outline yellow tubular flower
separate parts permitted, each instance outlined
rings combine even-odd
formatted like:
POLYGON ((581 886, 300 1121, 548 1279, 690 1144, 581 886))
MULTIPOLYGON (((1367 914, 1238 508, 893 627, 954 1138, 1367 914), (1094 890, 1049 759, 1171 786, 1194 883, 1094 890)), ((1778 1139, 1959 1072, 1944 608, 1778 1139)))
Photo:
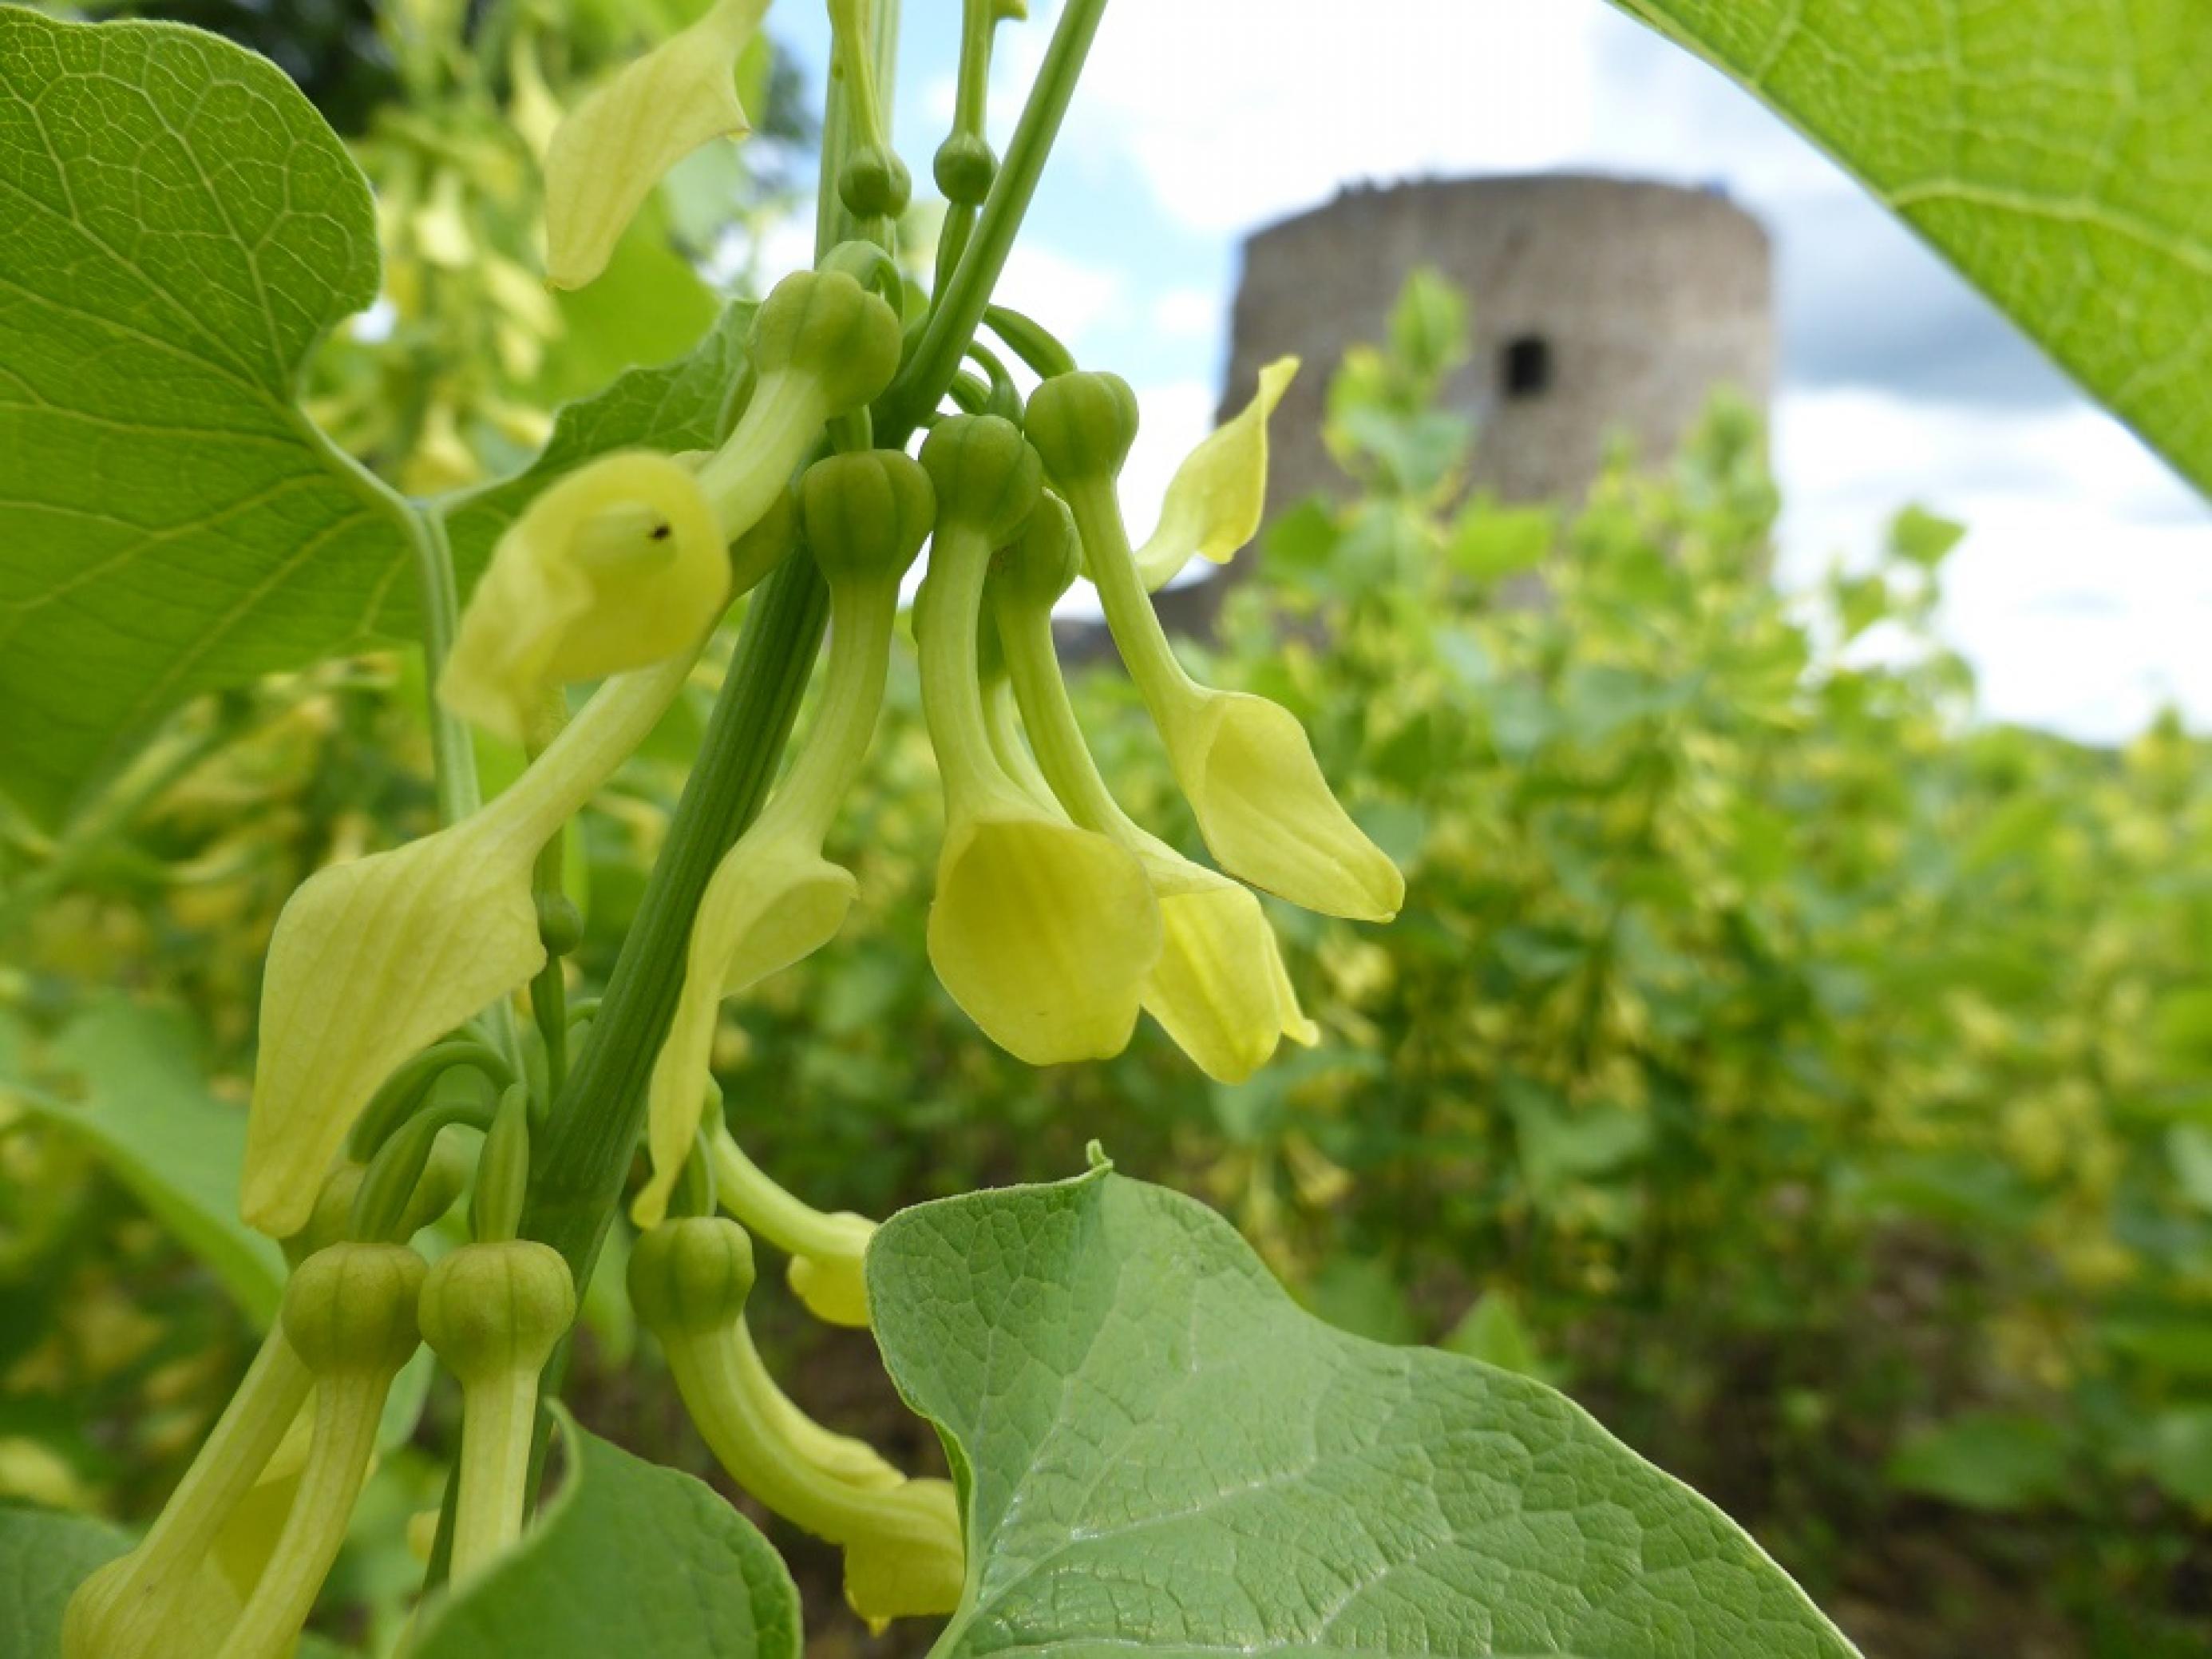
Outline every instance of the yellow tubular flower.
POLYGON ((399 1062, 529 980, 546 960, 529 884, 537 853, 647 735, 684 683, 697 643, 657 667, 609 680, 515 784, 471 817, 412 844, 318 872, 291 896, 279 918, 268 955, 260 1018, 260 1041, 243 1177, 241 1211, 249 1224, 281 1239, 308 1221, 324 1176, 362 1108, 399 1062))
POLYGON ((734 1480, 769 1509, 844 1551, 846 1596, 857 1613, 878 1628, 893 1617, 944 1615, 957 1607, 964 1583, 963 1528, 955 1489, 942 1479, 904 1479, 879 1459, 811 1423, 766 1373, 744 1323, 744 1306, 754 1277, 750 1240, 741 1227, 727 1220, 690 1218, 667 1223, 641 1236, 627 1271, 630 1300, 640 1321, 659 1339, 684 1406, 704 1440, 734 1480))
MULTIPOLYGON (((1114 799, 1089 752, 1060 674, 1051 634, 1051 608, 1073 577, 1077 560, 1075 535, 1065 505, 1049 496, 1020 544, 1004 552, 990 581, 990 592, 1004 659, 1045 780, 1077 822, 1109 836, 1138 857, 1158 898, 1164 929, 1164 948, 1143 988, 1143 1006, 1209 1077, 1231 1084, 1248 1079, 1271 1058, 1283 1036, 1310 1045, 1320 1033, 1300 1009, 1273 933, 1256 896, 1238 884, 1192 863, 1131 820, 1114 799)), ((1011 733, 1001 740, 1001 754, 1020 738, 1011 733)))
POLYGON ((1182 463, 1170 484, 1155 532, 1136 553, 1138 569, 1146 590, 1158 591, 1182 570, 1194 556, 1224 564, 1257 535, 1264 514, 1268 465, 1268 420, 1300 368, 1298 358, 1285 356, 1261 368, 1255 395, 1243 410, 1200 442, 1182 463))
POLYGON ((934 505, 928 477, 910 458, 890 452, 869 451, 826 459, 808 471, 800 492, 806 535, 831 589, 832 633, 823 704, 802 751, 775 798, 720 862, 695 918, 679 1003, 654 1067, 648 1098, 648 1149, 653 1170, 632 1209, 640 1226, 657 1225, 693 1145, 712 1084, 708 1061, 720 1000, 810 955, 836 935, 857 890, 852 874, 821 856, 837 808, 863 763, 880 707, 901 580, 929 532, 934 505))
POLYGON ((730 562, 714 513, 689 470, 666 457, 640 453, 604 457, 569 474, 540 495, 501 537, 462 617, 458 640, 441 676, 437 695, 448 708, 518 747, 531 741, 550 694, 559 685, 646 666, 695 644, 714 622, 730 593, 730 562))
POLYGON ((1079 527, 1087 570, 1097 585, 1113 636, 1167 745, 1179 787, 1190 803, 1208 847, 1226 871, 1312 911, 1364 921, 1389 921, 1403 902, 1404 878, 1349 817, 1328 787, 1302 726, 1288 711, 1259 696, 1212 690, 1194 681, 1176 659, 1150 602, 1121 516, 1115 481, 1136 428, 1135 401, 1125 383, 1110 375, 1078 372, 1046 380, 1030 401, 1028 429, 1079 527))
POLYGON ((735 90, 735 65, 757 31, 769 0, 718 0, 699 20, 626 67, 570 112, 554 132, 544 158, 549 282, 556 288, 577 289, 597 278, 645 198, 678 161, 714 137, 744 135, 751 126, 735 90))
POLYGON ((718 1202, 732 1217, 788 1255, 790 1286, 813 1314, 826 1322, 858 1328, 870 1324, 863 1267, 866 1248, 877 1224, 851 1212, 827 1213, 813 1209, 776 1184, 745 1155, 717 1114, 708 1124, 708 1144, 718 1202))
POLYGON ((1036 459, 1009 422, 986 416, 940 421, 921 455, 939 489, 939 521, 929 574, 916 605, 925 716, 943 779, 947 826, 927 939, 932 963, 947 992, 994 1042, 1033 1066, 1109 1057, 1126 1046, 1163 939, 1159 913, 1142 867, 1130 852, 1032 799, 1007 773, 993 750, 976 666, 980 611, 992 551, 1017 536, 1039 499, 1036 459))

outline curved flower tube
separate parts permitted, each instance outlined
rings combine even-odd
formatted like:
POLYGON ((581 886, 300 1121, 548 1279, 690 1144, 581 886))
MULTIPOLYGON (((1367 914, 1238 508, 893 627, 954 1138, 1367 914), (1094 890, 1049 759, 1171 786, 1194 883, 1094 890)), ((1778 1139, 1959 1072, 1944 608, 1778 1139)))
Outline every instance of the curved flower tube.
POLYGON ((988 415, 940 421, 921 453, 938 489, 939 516, 931 567, 916 605, 925 717, 942 775, 947 826, 927 933, 931 962, 947 992, 995 1042, 1033 1066, 1108 1057, 1125 1047, 1134 1027, 1143 985, 1161 951, 1161 919, 1142 867, 1129 852, 1031 798, 1006 770, 993 749, 977 669, 981 599, 993 551, 1018 536, 1040 498, 1037 458, 1012 423, 988 415))
POLYGON ((716 867, 694 922, 679 1003, 654 1066, 648 1098, 649 1179, 633 1203, 633 1216, 641 1227, 658 1224, 698 1133, 702 1107, 713 1090, 709 1059, 719 1002, 818 950, 840 930, 857 889, 850 872, 824 860, 821 851, 837 809, 864 762, 880 707, 902 579, 928 534, 934 508, 930 481, 919 465, 901 453, 871 451, 827 459, 809 470, 801 489, 807 539, 830 584, 832 623, 824 700, 807 740, 780 790, 716 867))
POLYGON ((261 1008, 260 1040, 242 1183, 241 1212, 250 1225, 282 1238, 308 1221, 324 1176, 356 1117, 395 1066, 492 1002, 527 982, 546 960, 530 884, 537 853, 649 732, 687 678, 694 652, 685 652, 653 668, 610 680, 514 785, 470 817, 413 843, 319 872, 295 892, 281 915, 270 948, 261 1008))
POLYGON ((396 1244, 340 1243, 307 1259, 288 1284, 280 1319, 288 1340, 315 1381, 315 1413, 310 1445, 297 1492, 273 1553, 216 1659, 280 1659, 291 1650, 342 1544, 372 1455, 380 1414, 392 1380, 419 1344, 416 1306, 428 1268, 420 1255, 396 1244))
POLYGON ((1030 402, 1028 429, 1073 515, 1113 636, 1170 750, 1171 764, 1209 848, 1228 872, 1306 908, 1358 921, 1389 921, 1403 902, 1404 882, 1395 866, 1348 817, 1322 775, 1304 729, 1286 709, 1256 696, 1217 690, 1197 683, 1176 659, 1149 600, 1123 521, 1115 482, 1136 429, 1136 401, 1126 384, 1110 374, 1075 373, 1044 381, 1030 402))
POLYGON ((553 132, 544 161, 549 282, 554 288, 579 289, 602 274, 619 239, 647 196, 676 162, 715 137, 745 135, 751 125, 734 87, 737 62, 756 33, 769 0, 718 0, 700 19, 627 66, 571 112, 553 132))
POLYGON ((1164 929, 1164 947, 1143 990, 1143 1006, 1208 1076, 1227 1084, 1244 1081, 1272 1057, 1283 1036, 1310 1046, 1320 1035, 1298 1006, 1275 936, 1255 896, 1236 882, 1195 865, 1133 822, 1114 799, 1089 751, 1060 673, 1051 632, 1052 607, 1073 578, 1078 559, 1073 526, 1066 506, 1049 495, 1022 542, 1003 554, 988 586, 1003 658, 1044 779, 1074 820, 1127 848, 1140 862, 1158 898, 1164 929))
POLYGON ((77 1589, 66 1608, 63 1638, 63 1659, 153 1659, 173 1638, 176 1617, 227 1524, 282 1445, 314 1386, 313 1375, 287 1339, 281 1321, 270 1333, 222 1417, 145 1537, 133 1550, 98 1570, 77 1589))
POLYGON ((542 493, 502 536, 463 615, 457 641, 441 676, 437 696, 448 708, 513 744, 525 746, 537 733, 550 696, 559 685, 646 666, 693 645, 711 626, 729 598, 732 569, 715 514, 689 470, 665 456, 635 452, 604 457, 569 474, 542 493))
POLYGON ((870 1323, 864 1273, 865 1249, 877 1224, 853 1212, 823 1212, 811 1207, 775 1183, 746 1156, 717 1112, 709 1121, 708 1143, 718 1202, 732 1218, 789 1255, 787 1279, 793 1291, 817 1317, 833 1324, 863 1329, 870 1323))
POLYGON ((1264 515, 1268 465, 1268 420, 1300 368, 1298 358, 1286 356, 1261 368, 1255 394, 1245 408, 1198 444, 1180 465, 1167 489, 1157 528, 1135 555, 1139 576, 1148 592, 1161 589, 1195 556, 1225 564, 1257 534, 1264 515))
POLYGON ((794 1434, 793 1425, 805 1420, 763 1370, 743 1320, 754 1273, 750 1240, 737 1223, 694 1217, 669 1222, 642 1235, 632 1254, 628 1282, 633 1308, 661 1343, 694 1425, 733 1479, 771 1510, 844 1550, 846 1596, 857 1613, 877 1626, 897 1616, 944 1614, 957 1607, 963 1583, 963 1544, 957 1496, 949 1481, 905 1478, 888 1485, 872 1460, 864 1462, 817 1425, 794 1434))

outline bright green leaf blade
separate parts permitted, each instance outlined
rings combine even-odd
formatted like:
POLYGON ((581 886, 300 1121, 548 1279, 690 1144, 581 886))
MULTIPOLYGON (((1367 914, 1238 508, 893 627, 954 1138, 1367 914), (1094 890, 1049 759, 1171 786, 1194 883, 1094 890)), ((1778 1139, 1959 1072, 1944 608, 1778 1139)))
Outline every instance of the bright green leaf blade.
POLYGON ((83 1139, 146 1208, 213 1271, 246 1313, 265 1328, 280 1301, 286 1266, 276 1245, 239 1219, 239 1181, 244 1151, 246 1120, 243 1110, 208 1093, 193 1025, 179 1010, 137 1006, 118 998, 97 1003, 68 1025, 51 1048, 51 1060, 82 1079, 82 1101, 60 1100, 0 1071, 0 1093, 83 1139))
POLYGON ((1583 1659, 1771 1659, 1850 1655, 1853 1650, 1751 1540, 1700 1498, 1632 1455, 1571 1402, 1538 1384, 1431 1349, 1386 1347, 1333 1330, 1295 1307, 1227 1223, 1190 1199, 1101 1171, 1066 1183, 977 1194, 904 1211, 878 1231, 867 1255, 871 1302, 890 1371, 911 1405, 938 1425, 969 1490, 969 1586, 937 1653, 947 1659, 1046 1648, 1060 1654, 1575 1655, 1583 1659))
POLYGON ((558 1417, 568 1455, 568 1474, 553 1503, 512 1555, 427 1619, 409 1659, 604 1659, 611 1655, 652 1655, 657 1659, 799 1659, 799 1613, 796 1590, 780 1557, 752 1525, 709 1488, 689 1476, 637 1459, 577 1427, 563 1413, 558 1417))
POLYGON ((44 823, 60 820, 149 725, 196 693, 312 662, 404 622, 413 598, 401 504, 329 446, 295 405, 301 363, 328 329, 374 298, 380 264, 369 191, 356 165, 306 99, 273 65, 210 34, 169 24, 59 22, 12 5, 0 9, 0 787, 44 823))
POLYGON ((129 1547, 128 1538, 111 1527, 82 1516, 0 1504, 0 1654, 13 1659, 53 1659, 59 1654, 62 1619, 70 1595, 86 1576, 129 1547))
POLYGON ((2212 226, 2203 209, 2212 183, 2212 34, 2192 0, 2012 0, 1969 6, 1917 0, 1615 0, 1615 3, 1730 73, 1833 155, 2200 489, 2212 489, 2212 226))

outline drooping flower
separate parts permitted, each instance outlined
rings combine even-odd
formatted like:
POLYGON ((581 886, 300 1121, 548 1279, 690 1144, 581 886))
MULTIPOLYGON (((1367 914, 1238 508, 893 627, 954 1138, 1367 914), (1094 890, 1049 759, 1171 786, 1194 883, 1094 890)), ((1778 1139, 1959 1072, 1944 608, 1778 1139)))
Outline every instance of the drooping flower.
POLYGON ((1321 771, 1304 729, 1288 711, 1256 696, 1217 690, 1197 683, 1177 660, 1151 605, 1121 515, 1115 480, 1136 432, 1137 404, 1127 385, 1110 374, 1076 373, 1046 380, 1030 401, 1027 429, 1076 519, 1088 570, 1099 592, 1113 635, 1169 750, 1173 769, 1209 848, 1226 871, 1306 908, 1357 920, 1388 921, 1403 902, 1403 876, 1341 807, 1321 771))
MULTIPOLYGON (((1142 1004, 1208 1076, 1230 1084, 1247 1079, 1273 1054, 1282 1036, 1311 1044, 1319 1033, 1300 1010, 1275 938, 1257 897, 1237 883, 1193 863, 1134 823, 1115 800, 1090 754, 1062 679, 1052 642, 1051 609, 1075 574, 1079 558, 1073 520, 1057 497, 1048 496, 1022 541, 1002 553, 991 577, 990 593, 1001 652, 1043 780, 1073 818, 1133 853, 1152 884, 1163 922, 1163 948, 1142 991, 1142 1004)), ((1002 755, 1019 739, 1009 735, 1000 742, 1002 755)))
POLYGON ((916 605, 925 714, 943 779, 947 825, 927 936, 932 963, 949 994, 998 1043, 1031 1065, 1110 1056, 1127 1045, 1139 1008, 1143 987, 1162 947, 1160 914, 1142 867, 1128 851, 1027 793, 1008 774, 994 752, 976 669, 981 607, 992 553, 1018 535, 1041 497, 1038 459, 1010 422, 987 415, 939 422, 921 457, 937 486, 939 516, 930 572, 916 605))
POLYGON ((635 452, 604 457, 568 475, 541 494, 501 537, 467 608, 437 690, 446 705, 511 744, 525 745, 543 722, 548 696, 560 685, 645 666, 697 642, 722 609, 732 582, 729 561, 714 511, 690 470, 664 456, 635 452))
POLYGON ((660 1341, 680 1394, 696 1426, 731 1477, 769 1509, 843 1550, 848 1602, 873 1625, 897 1617, 943 1614, 956 1608, 963 1586, 964 1547, 957 1494, 947 1480, 908 1478, 807 1419, 764 1370, 744 1316, 755 1272, 750 1240, 742 1227, 725 1218, 687 1218, 665 1223, 643 1234, 631 1255, 627 1285, 637 1317, 660 1341))
POLYGON ((645 198, 679 160, 716 137, 743 135, 751 129, 734 84, 737 62, 757 33, 769 0, 717 0, 700 19, 626 66, 570 112, 554 132, 544 158, 548 279, 556 288, 580 288, 599 276, 645 198))

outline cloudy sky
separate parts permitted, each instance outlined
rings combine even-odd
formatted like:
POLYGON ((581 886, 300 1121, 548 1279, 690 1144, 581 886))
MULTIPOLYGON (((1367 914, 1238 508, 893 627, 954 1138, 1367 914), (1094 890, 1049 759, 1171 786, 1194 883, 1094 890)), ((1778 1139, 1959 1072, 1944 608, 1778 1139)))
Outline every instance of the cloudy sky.
MULTIPOLYGON (((1583 167, 1723 186, 1767 223, 1777 247, 1783 374, 1774 414, 1777 465, 1788 497, 1783 580, 1810 582, 1835 558, 1864 559, 1894 508, 1917 500, 1972 527, 1949 568, 1945 629, 1979 669, 1986 712, 2102 740, 2124 736, 2168 701, 2212 726, 2212 514, 2126 431, 2094 409, 2005 322, 1808 145, 1717 74, 1591 0, 1115 0, 1001 296, 1061 331, 1086 362, 1118 368, 1139 389, 1146 425, 1128 477, 1132 520, 1141 526, 1179 455, 1206 430, 1218 398, 1239 241, 1255 227, 1323 202, 1345 183, 1424 174, 1583 167)), ((900 97, 901 143, 921 179, 951 110, 957 0, 909 0, 900 97)), ((1003 28, 994 116, 1002 145, 1059 3, 1032 0, 1033 20, 1003 28)), ((819 8, 784 5, 769 24, 812 71, 829 52, 819 8)), ((805 258, 804 244, 769 251, 770 268, 805 258)))

